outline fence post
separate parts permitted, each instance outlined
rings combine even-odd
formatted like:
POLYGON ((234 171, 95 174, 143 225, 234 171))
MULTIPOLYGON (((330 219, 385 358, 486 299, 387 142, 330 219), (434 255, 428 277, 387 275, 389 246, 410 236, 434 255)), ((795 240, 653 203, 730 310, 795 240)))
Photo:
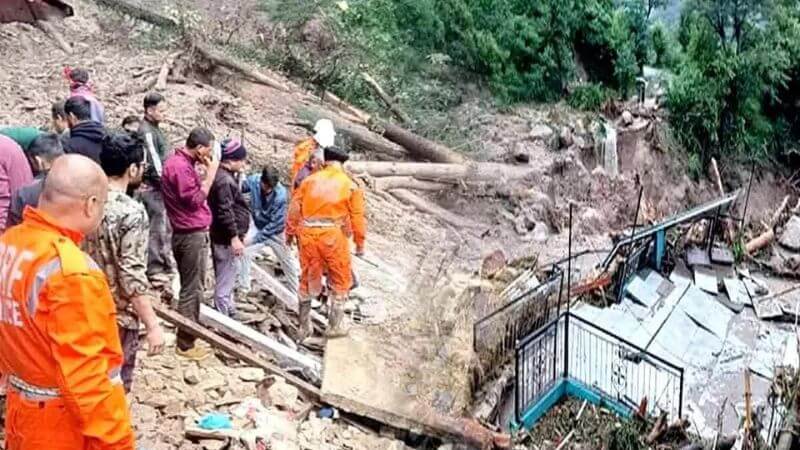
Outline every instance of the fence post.
POLYGON ((567 288, 566 309, 564 331, 564 371, 563 376, 566 380, 569 375, 569 322, 570 314, 571 292, 571 273, 572 251, 573 205, 570 201, 569 210, 568 246, 568 259, 567 263, 568 267, 567 272, 567 288))

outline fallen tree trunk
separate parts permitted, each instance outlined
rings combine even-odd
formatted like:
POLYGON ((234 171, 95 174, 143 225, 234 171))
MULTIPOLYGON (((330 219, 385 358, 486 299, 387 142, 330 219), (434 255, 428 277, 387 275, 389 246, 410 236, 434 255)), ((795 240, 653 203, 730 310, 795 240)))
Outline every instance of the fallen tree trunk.
POLYGON ((292 349, 276 341, 252 328, 224 315, 205 305, 201 305, 200 312, 200 322, 205 325, 232 337, 256 350, 264 352, 275 356, 278 361, 287 361, 292 365, 299 366, 307 370, 311 376, 312 381, 321 383, 321 361, 292 349))
POLYGON ((400 200, 413 206, 418 210, 425 213, 430 214, 447 223, 456 227, 467 228, 480 228, 485 227, 484 225, 468 220, 426 200, 411 192, 404 189, 395 189, 389 192, 400 200))
POLYGON ((440 163, 452 163, 459 164, 464 163, 468 160, 458 153, 442 145, 436 143, 406 130, 398 126, 388 123, 382 124, 383 131, 382 135, 387 139, 400 145, 405 148, 414 159, 425 160, 440 163))
POLYGON ((380 190, 405 189, 409 189, 421 191, 439 191, 453 187, 453 184, 442 183, 419 180, 412 177, 391 176, 389 177, 374 178, 374 185, 375 189, 380 190))
POLYGON ((267 372, 284 378, 288 384, 295 386, 307 396, 310 401, 319 402, 321 395, 319 388, 289 373, 266 361, 252 352, 225 338, 197 323, 158 303, 153 303, 153 307, 157 315, 162 319, 172 324, 190 334, 207 342, 216 348, 249 364, 263 369, 267 372))
POLYGON ((322 101, 329 104, 334 107, 341 110, 352 117, 351 121, 366 126, 371 119, 371 116, 365 112, 351 105, 332 93, 325 91, 321 97, 322 101))
POLYGON ((35 25, 52 39, 53 39, 60 48, 67 54, 71 54, 73 50, 71 46, 66 42, 61 34, 48 22, 41 20, 36 20, 35 25))
POLYGON ((153 12, 147 9, 136 6, 125 1, 117 0, 96 0, 97 4, 114 9, 122 13, 137 19, 159 26, 169 28, 177 27, 178 23, 174 20, 153 12))
POLYGON ((362 72, 361 75, 365 81, 381 99, 396 118, 402 122, 407 124, 411 122, 410 118, 398 107, 392 99, 372 77, 367 72, 362 72))
POLYGON ((374 177, 397 176, 409 176, 432 181, 456 183, 485 183, 501 185, 508 181, 526 179, 537 173, 535 168, 524 166, 516 166, 499 163, 481 163, 459 164, 427 163, 388 162, 366 161, 351 161, 345 164, 349 170, 355 173, 365 173, 374 177))
POLYGON ((309 122, 301 124, 298 124, 309 130, 313 130, 313 123, 322 118, 326 118, 332 121, 336 129, 337 133, 343 135, 349 142, 351 147, 358 150, 369 153, 377 153, 389 156, 395 158, 406 158, 407 152, 401 147, 392 143, 388 142, 379 135, 365 128, 353 125, 328 111, 311 105, 308 105, 298 110, 298 115, 309 122))
MULTIPOLYGON (((296 294, 294 294, 279 281, 256 263, 251 263, 251 274, 272 294, 289 310, 298 314, 299 305, 296 294)), ((328 322, 325 318, 315 311, 312 310, 311 317, 324 328, 328 322)))
POLYGON ((176 58, 180 56, 184 52, 180 51, 169 55, 161 67, 155 85, 155 89, 158 91, 164 91, 167 87, 168 77, 176 58))
POLYGON ((218 54, 210 49, 198 44, 195 48, 207 60, 215 64, 240 73, 245 76, 257 82, 284 92, 288 92, 289 88, 279 81, 260 72, 250 68, 238 62, 218 54))

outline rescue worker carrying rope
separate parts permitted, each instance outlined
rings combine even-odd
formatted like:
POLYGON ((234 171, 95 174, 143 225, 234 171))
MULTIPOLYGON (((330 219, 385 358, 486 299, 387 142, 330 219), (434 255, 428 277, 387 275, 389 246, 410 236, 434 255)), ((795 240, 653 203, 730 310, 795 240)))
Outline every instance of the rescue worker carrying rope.
POLYGON ((78 155, 66 155, 55 160, 45 182, 38 208, 26 208, 21 224, 10 229, 0 238, 0 371, 9 376, 6 419, 6 450, 134 450, 134 439, 129 412, 120 376, 123 354, 117 329, 115 305, 103 272, 78 246, 85 234, 93 232, 101 221, 108 192, 108 181, 101 168, 88 158, 78 155))
POLYGON ((342 165, 349 158, 345 151, 336 147, 325 147, 324 152, 324 168, 307 177, 294 192, 288 214, 286 234, 287 244, 291 245, 297 239, 300 256, 301 274, 298 296, 299 296, 300 336, 307 336, 311 328, 310 316, 311 300, 321 295, 323 273, 327 273, 334 299, 329 302, 329 326, 325 336, 332 338, 348 335, 348 328, 344 314, 344 306, 353 283, 349 237, 351 233, 356 246, 356 255, 363 255, 366 230, 364 192, 345 171, 342 165))

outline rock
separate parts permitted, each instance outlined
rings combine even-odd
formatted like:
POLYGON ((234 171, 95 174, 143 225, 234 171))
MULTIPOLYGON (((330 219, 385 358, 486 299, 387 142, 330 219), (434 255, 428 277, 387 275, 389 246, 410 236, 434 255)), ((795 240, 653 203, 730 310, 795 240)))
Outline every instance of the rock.
POLYGON ((481 271, 482 277, 491 278, 506 266, 507 262, 506 256, 501 249, 497 249, 485 257, 482 264, 481 271))
POLYGON ((573 145, 574 141, 574 137, 571 129, 564 125, 561 129, 559 136, 559 144, 561 148, 567 148, 573 145))
POLYGON ((228 383, 225 377, 221 374, 215 370, 207 370, 203 377, 202 381, 197 385, 197 388, 202 391, 205 391, 213 389, 217 389, 224 386, 228 383))
POLYGON ((786 224, 779 239, 780 244, 788 249, 795 251, 800 251, 800 217, 793 215, 786 224))
POLYGON ((529 136, 532 140, 544 143, 547 149, 552 151, 558 149, 559 142, 559 138, 551 127, 543 124, 536 124, 532 126, 529 136))
POLYGON ((170 395, 168 395, 164 392, 150 392, 146 390, 143 390, 137 394, 137 398, 140 403, 144 405, 150 406, 154 408, 163 408, 169 404, 173 399, 170 395))
POLYGON ((133 403, 130 408, 131 410, 131 415, 133 422, 139 426, 144 425, 150 427, 158 420, 158 413, 154 407, 141 403, 133 403))
POLYGON ((264 378, 265 374, 264 370, 260 368, 245 367, 236 369, 236 373, 239 379, 246 382, 260 382, 264 378))
POLYGON ((626 110, 622 113, 621 117, 621 121, 623 125, 627 126, 632 124, 633 122, 633 116, 631 112, 626 110))
POLYGON ((204 450, 221 450, 229 446, 229 442, 227 439, 223 440, 217 440, 210 439, 206 440, 200 440, 199 442, 204 450))
POLYGON ((287 384, 283 378, 276 377, 275 383, 269 387, 267 391, 272 405, 279 408, 294 411, 295 409, 298 397, 298 389, 295 387, 287 384))
POLYGON ((185 367, 183 373, 183 378, 186 383, 190 385, 197 385, 200 381, 200 371, 196 364, 191 363, 185 367))
POLYGON ((532 139, 537 140, 546 141, 553 136, 554 132, 549 126, 542 124, 536 124, 531 127, 531 130, 529 134, 532 139))

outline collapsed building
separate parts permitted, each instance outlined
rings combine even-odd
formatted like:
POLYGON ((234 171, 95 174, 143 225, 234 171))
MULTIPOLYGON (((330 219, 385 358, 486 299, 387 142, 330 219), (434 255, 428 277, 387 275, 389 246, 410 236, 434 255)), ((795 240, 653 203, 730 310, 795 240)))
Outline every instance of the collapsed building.
MULTIPOLYGON (((797 323, 797 303, 785 297, 795 290, 783 280, 749 270, 741 244, 728 245, 733 228, 744 224, 750 188, 722 196, 646 227, 635 223, 619 237, 609 251, 573 251, 571 238, 565 259, 526 270, 499 294, 500 307, 474 322, 474 340, 481 382, 473 415, 504 429, 530 434, 554 407, 569 397, 584 402, 577 415, 579 419, 588 402, 623 418, 638 417, 646 421, 659 420, 648 439, 649 444, 659 426, 664 434, 668 417, 686 432, 690 424, 692 439, 719 442, 727 434, 729 443, 759 441, 771 448, 775 446, 788 414, 772 382, 798 368, 797 332, 781 322, 797 323)), ((553 445, 573 436, 564 429, 548 438, 553 445)))

